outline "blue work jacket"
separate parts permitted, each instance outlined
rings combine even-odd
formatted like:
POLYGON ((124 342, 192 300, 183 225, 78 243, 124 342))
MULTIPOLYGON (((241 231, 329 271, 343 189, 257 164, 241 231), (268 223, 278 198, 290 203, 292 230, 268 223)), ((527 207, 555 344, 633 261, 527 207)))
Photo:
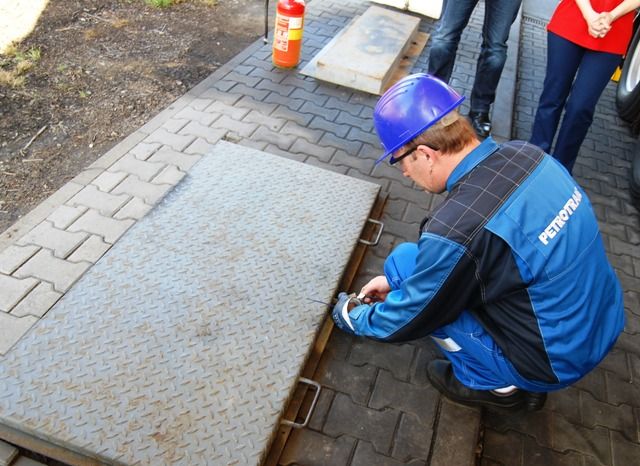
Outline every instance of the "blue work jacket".
POLYGON ((412 276, 400 283, 391 283, 392 290, 384 302, 356 307, 348 314, 356 334, 396 342, 420 338, 453 321, 465 310, 469 310, 493 338, 504 354, 524 378, 548 384, 566 385, 575 381, 595 367, 611 348, 624 326, 623 294, 618 280, 606 256, 596 219, 587 196, 560 164, 540 149, 526 142, 514 141, 499 145, 489 137, 462 160, 447 180, 448 197, 435 210, 422 229, 416 266, 412 276))

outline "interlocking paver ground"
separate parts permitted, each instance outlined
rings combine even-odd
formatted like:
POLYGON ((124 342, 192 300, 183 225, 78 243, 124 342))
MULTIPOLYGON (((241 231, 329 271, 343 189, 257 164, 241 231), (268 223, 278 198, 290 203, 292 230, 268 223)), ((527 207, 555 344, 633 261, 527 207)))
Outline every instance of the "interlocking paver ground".
MULTIPOLYGON (((600 224, 608 254, 622 283, 625 294, 626 323, 624 332, 613 350, 595 371, 573 386, 551 394, 542 412, 515 418, 498 412, 487 412, 483 419, 485 424, 483 466, 504 465, 624 465, 639 464, 640 395, 638 373, 632 370, 640 355, 640 304, 637 298, 640 290, 639 269, 634 265, 640 250, 638 203, 633 204, 629 192, 629 170, 633 148, 636 142, 628 127, 617 115, 615 107, 616 84, 612 82, 607 87, 598 104, 594 122, 582 147, 574 172, 576 179, 584 188, 592 201, 600 224)), ((528 140, 543 80, 546 61, 546 34, 543 21, 525 17, 522 22, 522 45, 520 51, 514 124, 514 138, 528 140)))
MULTIPOLYGON (((387 227, 378 246, 368 251, 353 289, 380 273, 385 256, 401 241, 416 241, 419 222, 443 197, 421 192, 395 168, 372 165, 381 152, 371 124, 376 96, 303 77, 294 70, 282 70, 272 67, 270 45, 257 42, 128 137, 0 237, 0 277, 11 292, 11 300, 13 331, 23 332, 53 304, 90 263, 94 263, 134 222, 143 216, 220 138, 380 184, 388 198, 383 217, 387 227), (46 227, 61 230, 57 257, 55 244, 38 239, 38 225, 47 220, 46 227), (67 246, 63 239, 83 236, 84 243, 67 246)), ((638 210, 629 197, 627 176, 634 139, 615 113, 614 85, 609 86, 601 100, 597 116, 576 166, 576 177, 589 193, 600 221, 608 251, 624 286, 628 321, 623 337, 603 364, 574 386, 551 395, 543 412, 507 416, 496 412, 485 412, 481 465, 581 464, 629 465, 639 456, 640 392, 635 386, 640 379, 640 232, 638 210)), ((315 378, 324 385, 320 400, 308 428, 294 431, 281 457, 282 465, 472 465, 482 413, 441 399, 426 380, 425 365, 439 353, 429 339, 398 345, 387 345, 335 332, 329 341, 315 378)), ((493 119, 500 138, 528 139, 544 73, 546 41, 542 22, 527 18, 512 29, 509 62, 499 88, 499 108, 493 119), (511 112, 514 103, 516 111, 512 129, 511 112)), ((308 3, 301 69, 333 36, 370 5, 365 0, 317 1, 308 3)), ((481 39, 483 6, 481 2, 464 32, 451 84, 462 93, 469 96, 481 39)), ((416 61, 413 71, 425 71, 429 45, 416 61)), ((423 17, 420 31, 431 33, 437 22, 423 17)))
POLYGON ((11 464, 11 463, 18 454, 18 450, 14 447, 4 442, 0 441, 0 465, 7 466, 11 464))

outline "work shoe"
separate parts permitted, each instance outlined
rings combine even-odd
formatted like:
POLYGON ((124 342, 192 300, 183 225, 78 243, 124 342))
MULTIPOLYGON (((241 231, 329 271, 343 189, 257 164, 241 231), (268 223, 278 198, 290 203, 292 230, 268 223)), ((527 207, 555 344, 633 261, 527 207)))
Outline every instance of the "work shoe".
POLYGON ((526 410, 531 412, 540 410, 544 405, 546 401, 547 397, 547 392, 525 392, 525 403, 524 407, 526 410))
POLYGON ((469 118, 472 126, 476 134, 480 139, 484 139, 490 135, 492 127, 488 112, 479 112, 469 111, 469 118))
POLYGON ((467 387, 457 380, 453 372, 450 361, 440 360, 434 360, 429 363, 427 373, 429 379, 434 387, 445 396, 453 401, 466 405, 472 406, 489 407, 495 407, 513 410, 517 410, 525 407, 525 392, 517 390, 512 393, 504 395, 488 390, 475 390, 467 387))

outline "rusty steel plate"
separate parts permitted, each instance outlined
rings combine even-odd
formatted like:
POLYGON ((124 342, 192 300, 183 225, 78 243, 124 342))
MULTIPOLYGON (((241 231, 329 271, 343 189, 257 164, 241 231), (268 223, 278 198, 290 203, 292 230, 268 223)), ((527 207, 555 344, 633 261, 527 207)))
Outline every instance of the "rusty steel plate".
POLYGON ((220 142, 149 215, 138 222, 0 361, 0 423, 32 437, 106 463, 141 465, 258 465, 264 457, 327 310, 325 306, 307 301, 307 297, 327 301, 332 298, 378 193, 379 186, 241 146, 220 142))

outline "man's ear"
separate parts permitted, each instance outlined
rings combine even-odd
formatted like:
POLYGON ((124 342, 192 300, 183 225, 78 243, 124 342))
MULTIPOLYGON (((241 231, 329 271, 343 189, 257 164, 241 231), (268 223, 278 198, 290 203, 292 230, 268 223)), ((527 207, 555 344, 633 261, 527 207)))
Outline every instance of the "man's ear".
POLYGON ((417 150, 422 156, 426 157, 428 161, 432 163, 437 161, 438 160, 440 156, 440 152, 435 150, 432 148, 426 145, 418 145, 417 150))

